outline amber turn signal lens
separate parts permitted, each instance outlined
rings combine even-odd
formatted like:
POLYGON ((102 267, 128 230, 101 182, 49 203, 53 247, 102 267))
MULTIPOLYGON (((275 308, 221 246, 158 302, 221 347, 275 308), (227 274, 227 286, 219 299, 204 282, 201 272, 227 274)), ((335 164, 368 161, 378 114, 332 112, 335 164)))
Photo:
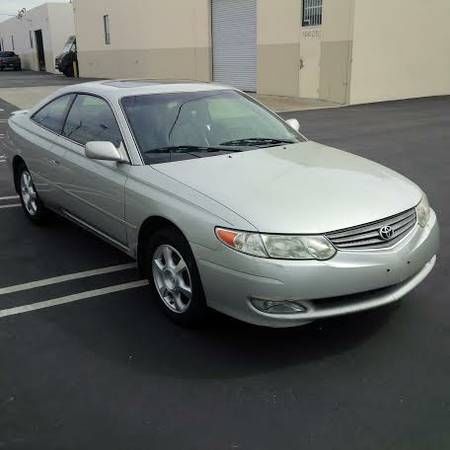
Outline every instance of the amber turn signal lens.
POLYGON ((234 247, 234 241, 238 233, 234 231, 222 229, 223 228, 218 228, 214 231, 216 231, 216 236, 224 243, 230 246, 230 247, 234 247))

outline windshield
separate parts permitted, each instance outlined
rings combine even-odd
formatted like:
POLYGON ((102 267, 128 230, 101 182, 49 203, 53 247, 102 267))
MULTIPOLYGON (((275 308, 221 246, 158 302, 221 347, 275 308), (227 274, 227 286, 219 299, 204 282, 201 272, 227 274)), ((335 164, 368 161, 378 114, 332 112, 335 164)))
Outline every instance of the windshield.
POLYGON ((132 130, 145 162, 149 164, 198 157, 211 156, 229 152, 243 151, 278 145, 301 142, 304 138, 273 114, 242 94, 233 90, 218 90, 197 92, 143 95, 124 97, 121 101, 132 130))
POLYGON ((64 47, 62 51, 62 53, 68 53, 69 51, 73 51, 75 50, 74 46, 75 40, 75 36, 70 36, 66 42, 64 47))

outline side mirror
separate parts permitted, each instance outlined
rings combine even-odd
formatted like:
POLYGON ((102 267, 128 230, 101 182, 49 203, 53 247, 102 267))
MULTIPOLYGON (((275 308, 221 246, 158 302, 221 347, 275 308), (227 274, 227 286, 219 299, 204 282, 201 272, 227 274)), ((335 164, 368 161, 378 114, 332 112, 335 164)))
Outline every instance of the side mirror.
POLYGON ((300 130, 300 124, 298 120, 294 118, 290 118, 292 119, 287 119, 286 122, 288 125, 296 131, 299 132, 300 130))
POLYGON ((121 152, 114 145, 114 144, 108 141, 91 141, 86 143, 85 148, 85 154, 87 158, 98 160, 110 161, 123 162, 127 162, 128 160, 122 156, 121 152))

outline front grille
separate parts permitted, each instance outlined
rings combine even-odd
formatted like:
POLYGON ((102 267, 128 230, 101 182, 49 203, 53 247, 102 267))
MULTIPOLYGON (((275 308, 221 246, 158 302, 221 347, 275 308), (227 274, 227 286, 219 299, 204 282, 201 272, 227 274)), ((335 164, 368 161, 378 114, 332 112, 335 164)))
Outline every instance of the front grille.
POLYGON ((414 226, 416 222, 416 214, 415 207, 404 212, 382 220, 359 226, 333 232, 326 234, 327 237, 337 249, 357 249, 384 248, 392 246, 408 233, 414 226), (380 234, 381 228, 388 226, 392 228, 393 234, 389 239, 383 239, 380 234))

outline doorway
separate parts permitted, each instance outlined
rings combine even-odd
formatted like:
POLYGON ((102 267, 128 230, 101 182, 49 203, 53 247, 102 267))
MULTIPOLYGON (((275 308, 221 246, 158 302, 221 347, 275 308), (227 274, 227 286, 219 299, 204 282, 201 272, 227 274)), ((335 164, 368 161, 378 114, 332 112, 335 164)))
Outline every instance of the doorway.
POLYGON ((35 30, 34 33, 35 34, 36 48, 37 53, 38 69, 40 71, 44 71, 46 70, 45 59, 45 55, 43 43, 42 30, 35 30))

